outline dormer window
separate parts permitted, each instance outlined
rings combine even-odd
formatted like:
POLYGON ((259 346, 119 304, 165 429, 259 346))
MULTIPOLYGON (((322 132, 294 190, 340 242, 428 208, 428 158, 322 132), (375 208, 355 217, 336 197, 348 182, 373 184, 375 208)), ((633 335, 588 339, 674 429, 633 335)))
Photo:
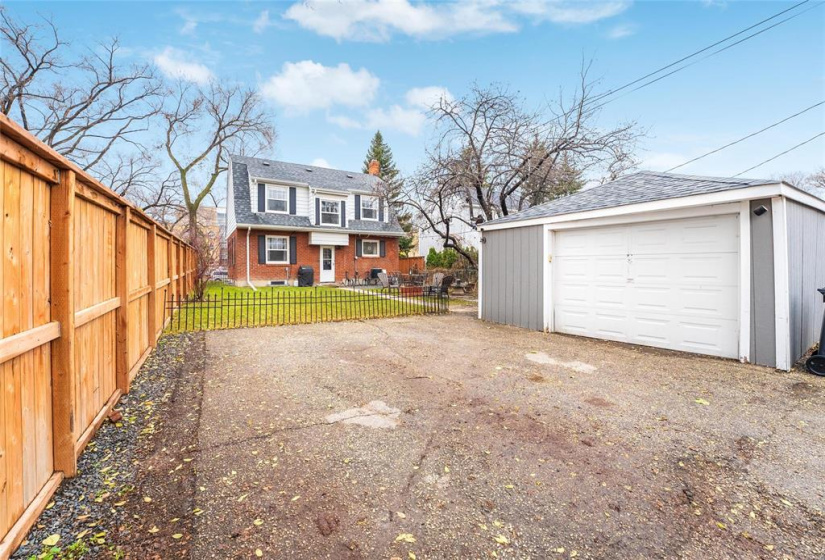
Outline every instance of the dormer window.
POLYGON ((361 218, 365 220, 378 220, 378 200, 375 198, 361 196, 361 218))
POLYGON ((266 186, 266 212, 287 213, 288 211, 289 192, 287 187, 271 186, 266 186))
POLYGON ((322 200, 320 201, 321 219, 321 224, 341 226, 340 211, 340 201, 330 201, 322 200))

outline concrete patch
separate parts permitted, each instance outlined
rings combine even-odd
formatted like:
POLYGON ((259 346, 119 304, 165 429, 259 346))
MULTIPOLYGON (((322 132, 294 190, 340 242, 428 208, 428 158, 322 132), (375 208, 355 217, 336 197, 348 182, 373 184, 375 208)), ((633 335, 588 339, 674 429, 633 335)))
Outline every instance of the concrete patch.
POLYGON ((352 408, 341 412, 329 415, 324 419, 329 423, 338 423, 357 424, 373 428, 395 428, 398 423, 398 418, 401 410, 390 407, 382 401, 375 400, 370 402, 363 407, 352 408))
POLYGON ((586 363, 578 361, 565 362, 561 362, 549 356, 543 352, 535 352, 524 355, 530 361, 544 365, 552 365, 574 370, 581 373, 592 373, 596 371, 596 367, 586 363))

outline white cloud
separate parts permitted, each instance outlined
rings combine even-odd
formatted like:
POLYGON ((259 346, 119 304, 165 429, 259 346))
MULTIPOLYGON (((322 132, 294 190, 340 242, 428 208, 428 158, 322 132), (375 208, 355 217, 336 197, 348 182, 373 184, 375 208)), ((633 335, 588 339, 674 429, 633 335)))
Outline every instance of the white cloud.
POLYGON ((331 166, 326 159, 321 158, 317 158, 312 161, 310 165, 317 167, 327 168, 331 168, 331 166))
POLYGON ((417 137, 427 122, 426 111, 442 98, 452 101, 453 97, 447 88, 439 86, 429 86, 409 89, 405 95, 406 106, 395 104, 387 108, 374 108, 364 111, 360 119, 342 115, 329 115, 327 120, 343 128, 375 130, 373 129, 392 130, 417 137))
POLYGON ((405 98, 408 104, 421 109, 428 110, 438 103, 442 99, 448 102, 452 102, 454 98, 447 88, 436 86, 427 86, 429 87, 413 88, 406 93, 405 98))
POLYGON ((336 66, 325 66, 310 60, 292 63, 288 62, 283 65, 280 73, 269 78, 261 88, 262 95, 294 113, 304 113, 317 109, 327 109, 335 105, 354 107, 368 105, 373 99, 381 81, 366 69, 353 70, 348 64, 342 63, 336 66))
POLYGON ((413 3, 409 0, 354 0, 348 1, 304 0, 289 7, 283 17, 317 33, 337 40, 386 41, 395 33, 425 39, 435 39, 470 33, 504 33, 518 31, 524 20, 535 22, 548 21, 559 24, 584 24, 615 16, 629 7, 630 1, 622 0, 594 3, 572 0, 471 0, 436 3, 413 3))
POLYGON ((590 2, 559 0, 522 0, 512 5, 513 9, 524 14, 532 16, 535 20, 545 20, 560 24, 587 24, 615 16, 625 11, 630 5, 629 1, 619 0, 604 2, 590 2))
POLYGON ((285 18, 296 22, 302 27, 339 40, 387 41, 394 32, 419 38, 440 37, 470 32, 511 32, 519 29, 516 24, 508 20, 500 10, 487 8, 498 2, 471 2, 434 4, 413 4, 407 0, 355 0, 348 2, 309 1, 295 2, 284 14, 285 18))
POLYGON ((607 35, 609 39, 620 39, 634 35, 636 32, 636 26, 628 24, 623 24, 612 27, 614 28, 610 29, 607 35))
POLYGON ((256 33, 261 33, 273 24, 270 20, 269 14, 269 10, 263 10, 253 24, 253 31, 256 33))
POLYGON ((188 81, 203 85, 209 82, 214 76, 210 69, 203 64, 191 60, 187 54, 179 50, 172 47, 166 47, 163 52, 159 53, 154 57, 154 61, 163 74, 170 78, 188 81))
POLYGON ((180 30, 180 34, 185 35, 194 35, 197 27, 198 22, 194 20, 186 20, 180 30))

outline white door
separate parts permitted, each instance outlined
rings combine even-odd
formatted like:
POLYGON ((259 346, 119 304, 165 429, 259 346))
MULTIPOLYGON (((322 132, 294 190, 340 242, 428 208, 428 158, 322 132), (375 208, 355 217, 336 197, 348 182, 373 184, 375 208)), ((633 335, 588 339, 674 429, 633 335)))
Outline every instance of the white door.
POLYGON ((322 283, 335 282, 335 251, 333 246, 321 246, 320 249, 321 258, 320 267, 320 282, 322 283))
POLYGON ((724 357, 738 358, 739 330, 739 235, 738 214, 604 227, 563 230, 555 233, 554 254, 552 269, 555 331, 724 357))

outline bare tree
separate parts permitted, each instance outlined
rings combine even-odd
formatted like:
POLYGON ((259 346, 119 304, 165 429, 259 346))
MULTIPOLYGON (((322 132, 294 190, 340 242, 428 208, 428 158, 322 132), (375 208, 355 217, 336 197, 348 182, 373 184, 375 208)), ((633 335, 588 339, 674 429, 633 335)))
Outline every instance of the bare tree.
POLYGON ((202 88, 180 82, 171 96, 169 104, 162 112, 165 123, 165 151, 174 169, 175 181, 179 185, 182 206, 189 226, 193 232, 197 222, 198 210, 205 199, 210 196, 218 177, 227 170, 228 156, 232 153, 241 154, 256 153, 271 146, 275 138, 274 128, 260 98, 255 91, 235 85, 224 85, 214 82, 202 88))
POLYGON ((785 181, 801 189, 810 191, 819 196, 825 197, 825 168, 821 168, 813 173, 798 172, 790 172, 774 175, 774 178, 779 181, 785 181))
POLYGON ((574 191, 582 186, 584 174, 612 178, 635 166, 632 153, 640 133, 633 122, 602 130, 596 124, 599 111, 593 100, 594 85, 588 81, 585 67, 576 93, 568 101, 561 93, 557 101, 535 111, 525 109, 521 96, 500 85, 485 87, 474 86, 468 95, 455 101, 443 98, 430 110, 437 130, 434 145, 427 151, 427 159, 410 182, 404 201, 417 210, 424 222, 445 240, 444 246, 454 248, 474 263, 468 252, 460 250, 458 239, 450 233, 450 224, 459 221, 474 225, 478 221, 491 220, 574 191))
POLYGON ((120 58, 120 46, 116 38, 100 44, 82 56, 69 58, 68 44, 61 40, 56 26, 46 19, 40 25, 24 25, 15 21, 0 7, 0 89, 0 111, 11 117, 57 151, 102 180, 113 180, 119 194, 127 194, 138 183, 144 181, 151 166, 148 150, 142 142, 149 120, 158 113, 163 88, 150 65, 122 65, 120 58), (71 78, 67 78, 67 68, 72 68, 71 78))

